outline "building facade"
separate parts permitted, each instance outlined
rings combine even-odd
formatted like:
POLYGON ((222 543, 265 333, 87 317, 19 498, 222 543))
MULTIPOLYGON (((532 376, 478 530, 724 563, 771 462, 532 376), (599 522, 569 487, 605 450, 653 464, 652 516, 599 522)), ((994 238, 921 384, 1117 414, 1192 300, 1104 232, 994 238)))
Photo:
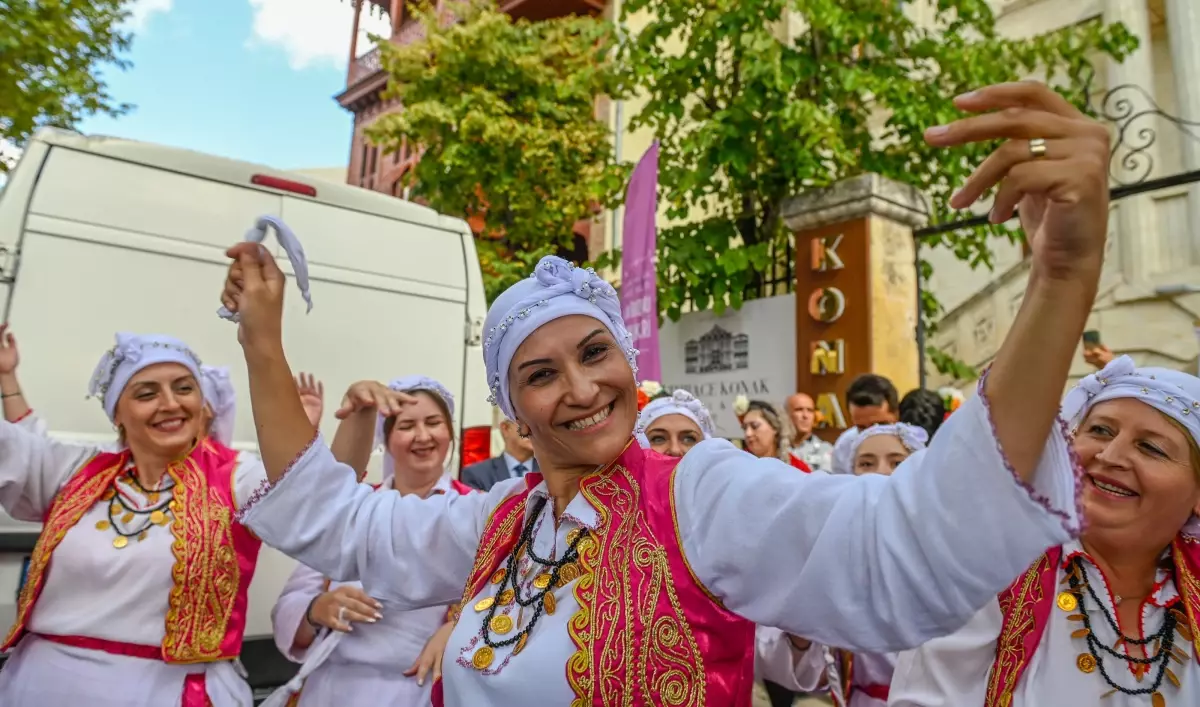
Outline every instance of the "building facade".
MULTIPOLYGON (((1097 18, 1122 22, 1141 41, 1138 50, 1124 62, 1099 61, 1092 92, 1094 108, 1112 125, 1114 150, 1110 172, 1114 187, 1140 184, 1200 170, 1200 4, 1195 0, 996 0, 999 31, 1011 37, 1029 36, 1097 18)), ((1099 330, 1102 341, 1117 354, 1130 354, 1140 363, 1196 372, 1198 348, 1195 325, 1200 316, 1200 186, 1185 182, 1114 200, 1106 262, 1100 291, 1087 328, 1099 330)), ((973 271, 943 248, 924 253, 936 271, 929 285, 947 310, 931 343, 978 369, 991 361, 1017 313, 1028 276, 1028 260, 1021 244, 994 242, 994 270, 973 271)), ((1093 370, 1079 357, 1071 374, 1077 378, 1093 370)), ((933 374, 930 387, 955 382, 933 374)))

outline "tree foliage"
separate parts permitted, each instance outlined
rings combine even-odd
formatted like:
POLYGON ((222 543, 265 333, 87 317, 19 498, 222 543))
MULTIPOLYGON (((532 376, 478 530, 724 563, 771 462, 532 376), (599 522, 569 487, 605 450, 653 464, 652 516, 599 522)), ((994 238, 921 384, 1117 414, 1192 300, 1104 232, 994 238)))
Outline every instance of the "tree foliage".
MULTIPOLYGON (((921 138, 925 129, 959 117, 950 99, 979 86, 1037 75, 1046 77, 1079 105, 1084 104, 1084 79, 1098 53, 1123 58, 1137 43, 1124 27, 1087 23, 1029 39, 1006 39, 996 35, 995 20, 987 0, 944 0, 920 4, 936 16, 917 25, 905 10, 907 3, 862 0, 624 0, 625 18, 646 11, 651 20, 622 46, 626 87, 647 97, 632 126, 652 129, 662 142, 660 180, 672 223, 659 231, 660 308, 674 320, 687 302, 719 311, 756 295, 765 273, 772 271, 772 243, 780 253, 789 236, 780 219, 781 202, 790 196, 870 171, 918 188, 928 197, 931 223, 954 219, 946 202, 992 146, 984 145, 952 150, 930 148, 921 138)), ((990 265, 989 236, 1020 237, 1000 227, 953 232, 932 238, 924 246, 944 245, 973 266, 990 265)), ((940 307, 929 295, 922 302, 923 317, 934 319, 940 307)))
MULTIPOLYGON (((37 128, 45 126, 72 128, 83 118, 98 113, 118 115, 127 111, 129 106, 114 102, 99 71, 106 66, 122 69, 128 65, 118 54, 129 47, 132 36, 121 27, 128 13, 124 8, 127 0, 0 0, 0 141, 22 146, 37 128)), ((0 172, 7 171, 5 160, 0 159, 0 172)))
POLYGON ((369 138, 385 149, 398 149, 403 140, 423 146, 424 156, 406 178, 419 186, 422 198, 437 211, 466 218, 484 216, 484 231, 478 243, 489 299, 527 272, 540 255, 573 245, 573 224, 612 204, 621 190, 626 170, 615 162, 608 123, 597 118, 596 98, 618 92, 613 53, 615 34, 611 24, 590 17, 571 17, 532 23, 500 13, 491 0, 473 0, 452 5, 452 16, 427 6, 413 8, 425 31, 425 39, 402 46, 380 42, 382 63, 390 76, 389 95, 401 100, 405 110, 384 116, 369 131, 369 138))

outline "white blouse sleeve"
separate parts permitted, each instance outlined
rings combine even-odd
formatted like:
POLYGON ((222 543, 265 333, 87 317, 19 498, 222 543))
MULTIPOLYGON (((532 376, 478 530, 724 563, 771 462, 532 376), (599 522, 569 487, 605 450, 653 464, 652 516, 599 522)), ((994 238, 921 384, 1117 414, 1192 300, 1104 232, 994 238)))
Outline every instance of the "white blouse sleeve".
POLYGON ((395 603, 401 611, 457 603, 472 567, 489 512, 524 481, 515 479, 495 485, 489 493, 435 494, 426 499, 395 493, 374 493, 371 486, 358 483, 351 468, 336 461, 319 436, 279 481, 256 491, 241 512, 241 521, 265 543, 336 581, 359 581, 379 600, 395 603))
POLYGON ((823 688, 826 675, 826 664, 822 646, 813 642, 807 650, 801 651, 795 648, 786 633, 776 628, 757 626, 755 638, 755 679, 773 682, 794 692, 813 693, 823 688))
POLYGON ((892 476, 800 474, 779 460, 754 458, 722 440, 708 440, 694 447, 681 461, 675 475, 676 509, 685 555, 698 579, 731 610, 747 618, 823 644, 876 653, 905 650, 956 631, 1049 547, 1063 543, 1078 533, 1077 478, 1065 431, 1051 433, 1031 487, 1021 484, 1000 450, 981 394, 950 416, 927 449, 910 456, 892 476))
POLYGON ((897 659, 890 688, 888 705, 898 707, 959 707, 963 705, 981 705, 985 702, 988 677, 996 655, 997 642, 1003 619, 998 601, 993 600, 973 617, 963 628, 949 636, 927 642, 919 648, 901 653, 897 659))
POLYGON ((236 466, 233 473, 233 489, 235 506, 239 507, 248 502, 255 492, 267 483, 266 471, 259 456, 253 452, 239 451, 236 460, 236 466))
POLYGON ((303 662, 308 649, 294 650, 295 636, 313 599, 326 591, 326 579, 320 572, 299 564, 285 584, 280 595, 271 612, 271 616, 275 642, 280 653, 292 661, 299 663, 303 662))
POLYGON ((40 522, 61 486, 78 470, 100 450, 94 447, 61 442, 0 419, 0 506, 14 519, 32 522, 40 522))

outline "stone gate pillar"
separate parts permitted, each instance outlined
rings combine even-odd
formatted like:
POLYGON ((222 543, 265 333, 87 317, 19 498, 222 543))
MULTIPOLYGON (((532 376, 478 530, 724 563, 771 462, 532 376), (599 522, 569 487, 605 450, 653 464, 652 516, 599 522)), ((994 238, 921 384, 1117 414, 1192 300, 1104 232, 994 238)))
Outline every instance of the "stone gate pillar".
POLYGON ((844 394, 850 382, 861 373, 876 373, 890 378, 901 396, 918 385, 920 356, 915 337, 918 312, 915 249, 912 231, 926 223, 924 202, 915 189, 869 173, 822 189, 813 189, 786 201, 782 211, 785 224, 795 234, 797 391, 811 394, 826 423, 818 435, 832 442, 849 423, 844 394))

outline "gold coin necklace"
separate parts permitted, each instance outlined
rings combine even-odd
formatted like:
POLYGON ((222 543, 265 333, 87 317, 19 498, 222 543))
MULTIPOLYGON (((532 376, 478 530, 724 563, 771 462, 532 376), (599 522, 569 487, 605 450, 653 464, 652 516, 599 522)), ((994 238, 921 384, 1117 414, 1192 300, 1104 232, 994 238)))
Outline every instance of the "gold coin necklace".
POLYGON ((1191 641, 1191 630, 1181 609, 1181 599, 1177 598, 1166 606, 1163 624, 1157 632, 1144 638, 1131 638, 1124 635, 1115 619, 1087 581, 1082 559, 1075 557, 1066 577, 1071 589, 1060 594, 1056 603, 1065 612, 1079 611, 1068 616, 1069 620, 1082 625, 1071 633, 1073 639, 1085 639, 1088 651, 1077 656, 1076 665, 1080 671, 1086 673, 1098 672, 1110 689, 1104 697, 1117 692, 1128 695, 1150 695, 1152 707, 1165 707, 1166 699, 1160 690, 1164 679, 1178 689, 1181 681, 1168 665, 1171 659, 1186 665, 1188 655, 1175 645, 1176 633, 1186 641, 1191 641), (1156 671, 1153 681, 1147 687, 1127 688, 1117 684, 1107 672, 1102 658, 1104 654, 1133 665, 1139 677, 1156 671), (1085 606, 1085 596, 1094 602, 1112 630, 1120 637, 1112 648, 1097 638, 1091 624, 1091 619, 1085 606), (1147 658, 1139 658, 1116 650, 1122 643, 1142 647, 1147 658), (1150 644, 1157 646, 1157 653, 1150 655, 1150 644))
POLYGON ((539 499, 523 529, 514 551, 508 557, 505 569, 494 573, 493 580, 498 579, 496 591, 501 601, 483 599, 476 604, 477 611, 485 614, 479 634, 485 644, 472 655, 472 666, 479 670, 485 670, 493 662, 496 650, 514 644, 513 656, 524 648, 530 633, 543 613, 554 614, 555 602, 551 594, 558 585, 563 566, 574 566, 579 558, 578 545, 590 532, 585 528, 575 534, 562 558, 557 560, 539 558, 533 550, 533 530, 548 500, 544 497, 539 499), (518 571, 518 558, 525 553, 535 565, 542 566, 534 583, 535 591, 527 597, 523 596, 517 583, 518 571), (507 614, 496 615, 498 607, 514 602, 521 608, 533 607, 533 614, 527 625, 506 639, 493 639, 492 634, 507 635, 514 629, 514 623, 507 614))
POLYGON ((99 531, 112 530, 117 534, 112 543, 115 548, 120 549, 128 546, 131 538, 136 537, 139 542, 145 539, 153 526, 166 524, 170 515, 173 496, 170 492, 173 486, 152 490, 146 489, 137 477, 135 469, 131 469, 128 475, 130 480, 154 505, 142 508, 127 500, 120 486, 121 477, 114 479, 113 488, 105 497, 105 501, 108 505, 108 519, 97 522, 96 526, 99 531), (129 525, 139 518, 146 519, 133 530, 128 530, 129 525))

